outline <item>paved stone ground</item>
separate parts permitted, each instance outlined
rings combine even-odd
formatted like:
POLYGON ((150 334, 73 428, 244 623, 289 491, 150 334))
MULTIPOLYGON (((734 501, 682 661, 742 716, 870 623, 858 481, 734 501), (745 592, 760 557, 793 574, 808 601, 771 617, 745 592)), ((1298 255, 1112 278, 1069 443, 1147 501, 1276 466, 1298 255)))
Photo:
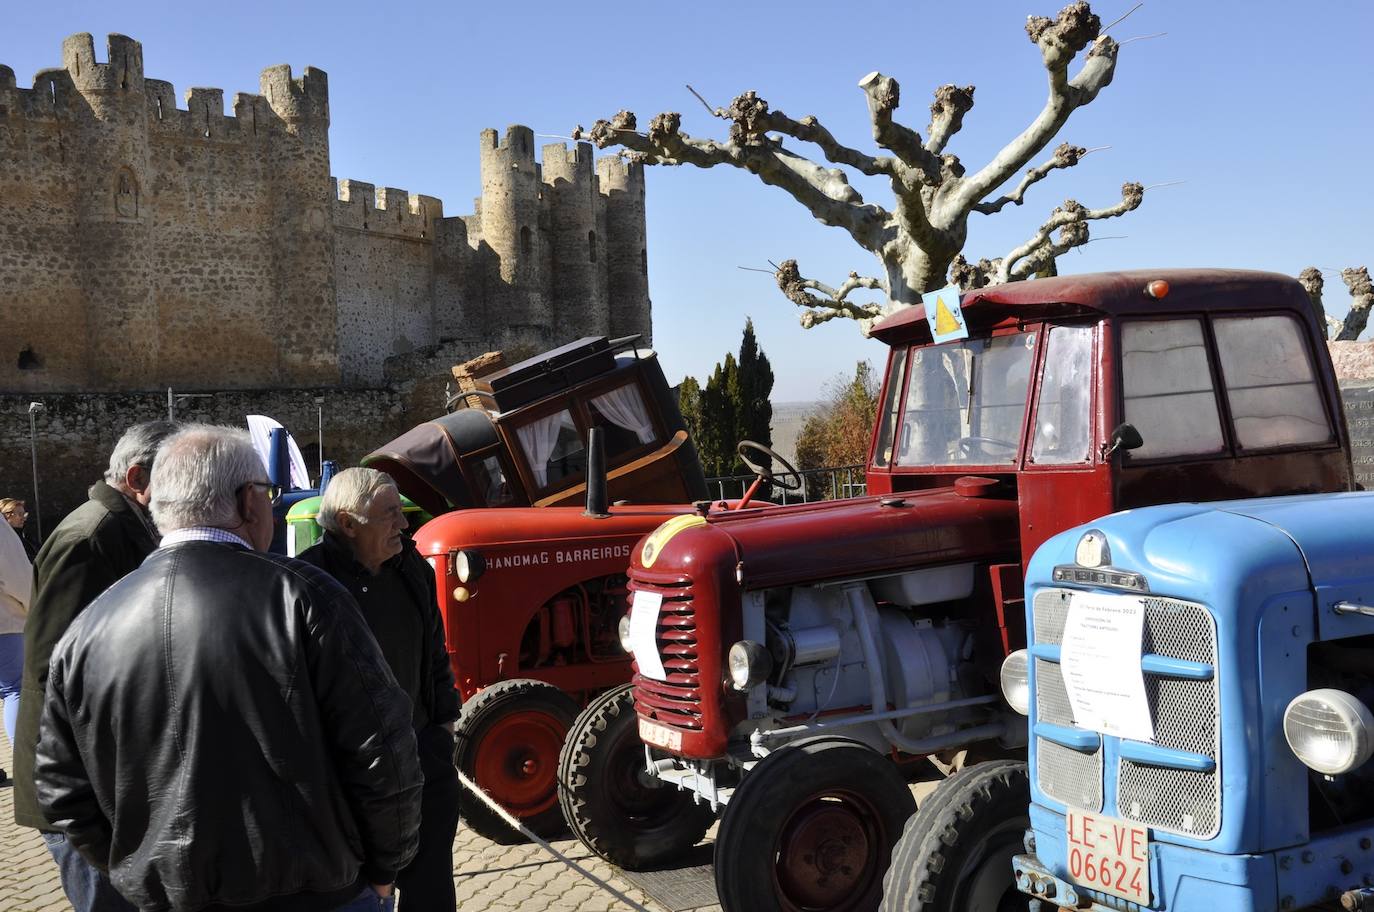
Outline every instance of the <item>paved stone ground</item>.
MULTIPOLYGON (((460 827, 453 849, 457 899, 462 912, 671 912, 594 855, 573 838, 553 842, 554 848, 602 882, 597 883, 536 845, 501 846, 460 827)), ((0 912, 72 912, 60 885, 57 870, 37 831, 14 825, 12 785, 0 785, 0 912)), ((0 729, 0 767, 12 771, 11 747, 0 729)), ((924 782, 912 786, 918 801, 924 798, 934 783, 924 782)), ((698 907, 694 912, 719 912, 719 905, 698 907)))
MULTIPOLYGON (((605 882, 601 887, 535 845, 500 846, 461 828, 454 844, 455 878, 459 908, 465 912, 544 910, 551 912, 575 912, 668 911, 632 884, 615 874, 615 869, 596 858, 574 839, 563 840, 553 843, 558 850, 605 882)), ((8 784, 0 787, 0 909, 4 912, 71 912, 62 890, 56 869, 37 831, 13 824, 13 788, 8 784)), ((12 770, 10 745, 0 732, 0 768, 12 770)))

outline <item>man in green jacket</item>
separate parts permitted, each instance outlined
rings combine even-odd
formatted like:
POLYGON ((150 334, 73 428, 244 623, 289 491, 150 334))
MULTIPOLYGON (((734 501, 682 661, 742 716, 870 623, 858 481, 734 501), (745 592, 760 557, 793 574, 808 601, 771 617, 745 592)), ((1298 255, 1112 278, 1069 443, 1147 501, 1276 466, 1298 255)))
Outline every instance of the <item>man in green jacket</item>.
POLYGON ((35 557, 35 595, 24 626, 24 665, 14 757, 14 808, 16 824, 41 829, 44 839, 59 868, 63 887, 76 912, 134 909, 111 886, 106 876, 79 856, 62 834, 53 830, 41 813, 34 792, 34 762, 50 658, 56 645, 76 617, 108 587, 139 566, 157 546, 160 538, 146 510, 151 497, 150 480, 157 447, 177 426, 165 420, 134 425, 116 442, 105 477, 89 489, 89 500, 62 520, 35 557))

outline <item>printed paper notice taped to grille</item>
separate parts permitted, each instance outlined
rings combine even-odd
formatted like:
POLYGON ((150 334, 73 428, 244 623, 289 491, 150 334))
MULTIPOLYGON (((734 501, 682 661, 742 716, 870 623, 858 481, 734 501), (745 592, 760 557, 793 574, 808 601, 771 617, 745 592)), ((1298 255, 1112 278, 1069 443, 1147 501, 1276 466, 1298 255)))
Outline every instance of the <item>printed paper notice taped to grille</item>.
POLYGON ((666 673, 656 644, 656 632, 662 600, 661 593, 638 590, 634 593, 632 604, 629 635, 632 651, 640 674, 656 680, 666 680, 666 673))
POLYGON ((1137 596, 1090 593, 1074 593, 1071 598, 1062 640, 1061 655, 1063 678, 1073 713, 1075 725, 1105 734, 1142 741, 1153 740, 1154 730, 1141 667, 1143 626, 1145 611, 1144 600, 1137 596))

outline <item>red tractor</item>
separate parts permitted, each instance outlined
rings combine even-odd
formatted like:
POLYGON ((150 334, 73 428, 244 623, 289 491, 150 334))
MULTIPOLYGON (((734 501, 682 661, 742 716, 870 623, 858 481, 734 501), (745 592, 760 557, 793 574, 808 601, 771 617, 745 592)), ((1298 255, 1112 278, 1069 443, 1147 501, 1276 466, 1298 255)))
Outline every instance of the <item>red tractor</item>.
MULTIPOLYGON (((456 410, 415 428, 365 458, 362 464, 391 473, 402 493, 435 518, 415 532, 415 543, 434 568, 452 665, 464 703, 457 731, 457 766, 534 832, 547 836, 564 828, 554 784, 558 757, 568 727, 588 698, 631 677, 630 659, 619 646, 617 628, 627 599, 626 570, 632 545, 670 516, 694 510, 685 504, 708 497, 699 461, 654 352, 632 347, 633 340, 587 338, 515 365, 474 377, 460 368, 456 410), (618 502, 613 516, 572 506, 585 500, 588 477, 588 437, 595 428, 604 443, 606 491, 618 502)), ((481 802, 464 793, 463 813, 481 835, 506 842, 519 837, 481 802)))
MULTIPOLYGON (((1022 753, 1027 730, 998 693, 1002 659, 1025 644, 1022 566, 1039 544, 1061 530, 1113 511, 1162 502, 1348 490, 1353 480, 1347 433, 1331 362, 1307 297, 1295 280, 1273 274, 1188 269, 1063 277, 975 290, 961 298, 968 338, 934 345, 923 307, 902 310, 872 330, 891 349, 867 466, 868 496, 847 501, 767 507, 745 513, 714 509, 668 520, 630 553, 632 603, 623 644, 637 659, 632 688, 614 689, 589 705, 575 723, 562 756, 560 799, 577 835, 598 855, 628 868, 659 864, 703 836, 714 812, 722 815, 715 845, 715 881, 724 910, 869 910, 878 908, 885 869, 915 803, 897 761, 968 751, 964 763, 1022 753), (639 738, 647 745, 639 768, 624 770, 621 746, 639 738), (696 814, 683 814, 666 796, 692 795, 696 814)), ((1026 824, 1020 817, 959 842, 935 832, 907 909, 987 912, 1017 894, 1009 872, 1026 824)))

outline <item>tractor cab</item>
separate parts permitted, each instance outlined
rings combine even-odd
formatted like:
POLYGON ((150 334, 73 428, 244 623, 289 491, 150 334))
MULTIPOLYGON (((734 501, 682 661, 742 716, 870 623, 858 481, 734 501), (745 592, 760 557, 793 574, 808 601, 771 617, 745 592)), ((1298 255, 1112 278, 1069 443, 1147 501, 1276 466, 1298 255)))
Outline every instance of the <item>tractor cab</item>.
POLYGON ((1164 273, 1139 271, 1022 282, 968 292, 961 303, 969 338, 933 345, 923 307, 903 310, 877 325, 872 333, 891 348, 867 473, 870 493, 882 494, 949 486, 965 475, 964 490, 1018 501, 1023 561, 1058 528, 1118 510, 1166 502, 1349 489, 1352 475, 1343 416, 1325 345, 1303 291, 1286 276, 1219 270, 1171 270, 1164 273))
POLYGON ((585 500, 587 469, 586 439, 591 427, 602 429, 610 499, 643 503, 687 503, 708 497, 701 465, 654 351, 635 346, 638 336, 618 340, 590 336, 508 366, 498 354, 455 368, 460 390, 448 400, 450 412, 416 427, 363 458, 362 464, 391 474, 403 494, 432 516, 465 507, 572 506, 585 500))

